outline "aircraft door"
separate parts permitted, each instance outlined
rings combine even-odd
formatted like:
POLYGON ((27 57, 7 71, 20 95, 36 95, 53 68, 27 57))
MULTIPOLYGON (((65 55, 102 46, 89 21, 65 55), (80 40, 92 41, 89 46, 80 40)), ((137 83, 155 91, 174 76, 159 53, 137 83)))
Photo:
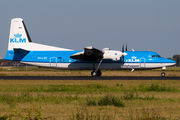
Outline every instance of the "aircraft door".
POLYGON ((57 58, 55 57, 51 57, 50 60, 50 67, 57 67, 57 58))
POLYGON ((140 58, 140 66, 141 68, 145 68, 146 66, 146 59, 144 58, 140 58))

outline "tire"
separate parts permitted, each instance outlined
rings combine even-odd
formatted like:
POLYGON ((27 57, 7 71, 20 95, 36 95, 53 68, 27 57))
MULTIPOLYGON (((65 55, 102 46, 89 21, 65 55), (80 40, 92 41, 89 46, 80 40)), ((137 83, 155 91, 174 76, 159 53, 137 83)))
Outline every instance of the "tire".
POLYGON ((97 75, 97 73, 93 70, 91 73, 91 75, 92 77, 96 77, 97 75))
POLYGON ((97 71, 97 76, 99 76, 99 78, 102 74, 100 70, 97 71))
POLYGON ((165 72, 162 72, 161 75, 163 77, 165 77, 166 73, 165 75, 165 72))

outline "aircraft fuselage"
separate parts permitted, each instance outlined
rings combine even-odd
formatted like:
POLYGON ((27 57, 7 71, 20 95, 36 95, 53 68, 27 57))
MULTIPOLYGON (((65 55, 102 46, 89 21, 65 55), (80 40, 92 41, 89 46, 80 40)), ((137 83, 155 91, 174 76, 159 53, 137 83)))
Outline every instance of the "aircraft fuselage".
MULTIPOLYGON (((71 50, 73 51, 29 51, 28 53, 22 52, 8 51, 7 55, 5 58, 9 60, 18 61, 19 61, 26 64, 43 67, 57 68, 60 69, 81 69, 92 70, 95 66, 95 69, 98 65, 100 60, 98 61, 84 61, 72 59, 69 57, 74 54, 83 51, 75 51, 71 50), (22 60, 21 58, 20 56, 22 56, 22 60), (94 66, 93 65, 94 62, 94 66)), ((160 57, 156 52, 148 51, 126 51, 127 55, 124 58, 124 63, 122 56, 121 59, 117 61, 110 60, 103 60, 103 61, 99 69, 102 70, 108 70, 115 69, 113 70, 126 69, 145 69, 150 68, 148 69, 159 68, 165 66, 170 66, 174 64, 174 61, 164 58, 160 57)))

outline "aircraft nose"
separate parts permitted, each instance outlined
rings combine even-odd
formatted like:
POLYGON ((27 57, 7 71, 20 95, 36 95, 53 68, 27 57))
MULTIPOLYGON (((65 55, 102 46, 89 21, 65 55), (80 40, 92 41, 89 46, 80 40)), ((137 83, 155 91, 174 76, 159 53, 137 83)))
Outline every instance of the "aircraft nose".
POLYGON ((176 63, 176 61, 172 60, 171 59, 172 65, 175 65, 176 63))
POLYGON ((163 58, 165 59, 161 62, 164 64, 166 64, 166 66, 172 66, 176 64, 176 61, 169 59, 167 59, 163 58))

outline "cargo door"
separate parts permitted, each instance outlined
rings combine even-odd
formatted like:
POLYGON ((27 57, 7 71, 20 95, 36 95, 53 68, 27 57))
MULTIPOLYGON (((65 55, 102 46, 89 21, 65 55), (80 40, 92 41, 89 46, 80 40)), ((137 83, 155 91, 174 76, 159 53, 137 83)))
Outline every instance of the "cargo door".
POLYGON ((146 66, 146 59, 144 58, 140 58, 140 66, 141 68, 145 68, 146 66))
POLYGON ((57 67, 57 58, 55 57, 51 57, 50 60, 50 67, 57 67))

